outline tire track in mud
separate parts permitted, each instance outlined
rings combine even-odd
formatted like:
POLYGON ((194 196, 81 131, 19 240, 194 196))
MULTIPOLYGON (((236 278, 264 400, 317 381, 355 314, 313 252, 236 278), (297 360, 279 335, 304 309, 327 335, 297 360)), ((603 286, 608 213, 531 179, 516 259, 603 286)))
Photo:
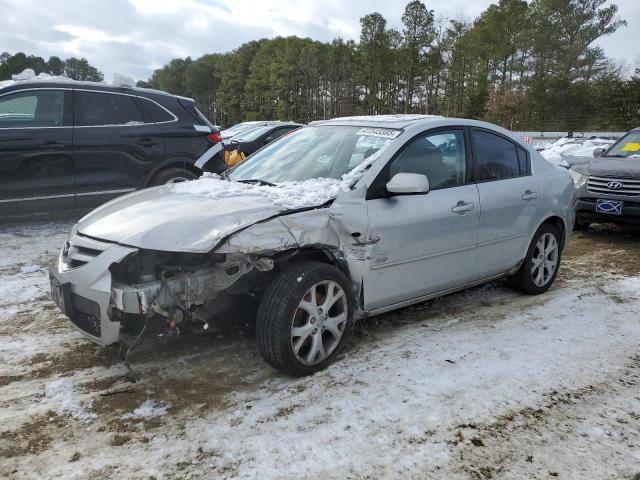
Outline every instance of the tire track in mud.
POLYGON ((538 406, 525 408, 500 415, 494 422, 486 424, 459 424, 449 441, 453 446, 461 446, 455 452, 457 470, 475 480, 510 478, 516 473, 521 478, 547 478, 551 477, 572 478, 610 478, 636 480, 640 477, 640 421, 640 352, 629 359, 628 365, 615 377, 599 383, 568 391, 552 391, 544 394, 544 402, 538 406), (607 455, 620 456, 620 449, 626 457, 603 469, 607 455), (590 417, 597 417, 597 424, 591 425, 585 420, 590 417))

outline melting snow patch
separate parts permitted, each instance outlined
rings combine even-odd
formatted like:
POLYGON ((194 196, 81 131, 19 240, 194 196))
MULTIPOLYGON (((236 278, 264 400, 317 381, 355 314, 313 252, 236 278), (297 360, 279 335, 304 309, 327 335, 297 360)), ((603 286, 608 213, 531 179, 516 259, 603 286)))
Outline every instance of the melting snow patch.
POLYGON ((75 419, 87 423, 91 421, 98 416, 94 413, 87 412, 85 408, 78 399, 76 394, 74 385, 72 379, 66 378, 51 382, 46 386, 45 393, 45 397, 49 398, 58 405, 58 410, 62 413, 68 413, 75 419))
POLYGON ((157 417, 165 415, 167 413, 167 409, 171 406, 168 404, 157 404, 154 400, 150 399, 145 401, 138 407, 132 412, 127 414, 123 415, 122 419, 148 419, 157 417))

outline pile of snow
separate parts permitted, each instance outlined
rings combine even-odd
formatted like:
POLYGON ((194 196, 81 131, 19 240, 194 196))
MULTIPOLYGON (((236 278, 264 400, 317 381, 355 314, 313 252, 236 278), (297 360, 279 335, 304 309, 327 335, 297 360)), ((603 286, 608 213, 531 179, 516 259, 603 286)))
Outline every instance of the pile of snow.
POLYGON ((593 156, 593 151, 597 148, 605 148, 613 144, 614 140, 598 139, 590 139, 572 138, 564 137, 551 144, 543 145, 537 145, 536 148, 545 147, 539 152, 547 161, 553 164, 568 167, 569 163, 563 158, 568 156, 575 157, 589 157, 593 156))
POLYGON ((170 186, 177 193, 181 193, 207 197, 215 200, 232 197, 247 196, 259 196, 272 205, 289 209, 293 209, 320 206, 335 198, 339 192, 349 190, 372 164, 377 160, 390 143, 389 142, 379 150, 367 158, 350 172, 343 175, 341 179, 325 178, 315 178, 302 181, 283 182, 274 186, 240 183, 232 181, 222 180, 218 175, 208 174, 195 181, 176 183, 170 186))
POLYGON ((62 414, 70 414, 73 418, 82 422, 87 423, 91 421, 98 416, 94 413, 87 412, 85 408, 80 402, 76 394, 73 381, 69 378, 64 378, 49 383, 45 389, 45 396, 53 401, 57 406, 58 411, 62 414))
POLYGON ((167 413, 167 409, 171 406, 168 404, 157 404, 154 400, 150 399, 145 401, 132 412, 127 414, 123 415, 122 419, 148 419, 157 417, 165 415, 167 413))

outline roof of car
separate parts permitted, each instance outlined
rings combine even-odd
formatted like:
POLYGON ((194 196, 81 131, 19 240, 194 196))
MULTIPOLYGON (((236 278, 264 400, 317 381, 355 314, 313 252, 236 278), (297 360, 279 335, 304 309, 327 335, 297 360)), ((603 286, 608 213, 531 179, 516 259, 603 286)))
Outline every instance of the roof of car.
POLYGON ((171 96, 193 101, 191 98, 171 94, 167 92, 153 89, 130 86, 125 86, 110 84, 103 82, 84 81, 74 80, 61 76, 46 76, 38 75, 38 76, 22 80, 10 80, 0 81, 0 92, 5 88, 22 86, 44 88, 59 87, 70 87, 74 88, 78 87, 82 87, 100 90, 111 91, 127 92, 135 94, 146 94, 171 96))
POLYGON ((420 122, 441 120, 445 117, 434 115, 402 114, 390 114, 388 115, 354 116, 346 117, 341 117, 328 120, 315 121, 310 123, 310 125, 348 125, 383 128, 403 128, 416 123, 420 122))

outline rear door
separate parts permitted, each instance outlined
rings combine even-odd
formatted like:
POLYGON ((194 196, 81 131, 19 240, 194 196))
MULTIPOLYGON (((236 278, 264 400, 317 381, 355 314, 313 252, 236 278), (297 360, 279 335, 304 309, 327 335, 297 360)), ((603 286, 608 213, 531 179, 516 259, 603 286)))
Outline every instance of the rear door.
POLYGON ((82 208, 95 206, 117 196, 142 187, 149 171, 164 159, 164 142, 162 132, 142 108, 136 96, 120 93, 75 89, 74 159, 76 172, 77 204, 78 208, 82 208))
POLYGON ((502 273, 514 266, 523 258, 539 215, 541 186, 538 178, 532 175, 530 158, 525 150, 510 139, 497 133, 485 129, 473 128, 471 134, 475 164, 475 177, 480 197, 481 211, 476 262, 484 276, 502 273))
POLYGON ((74 177, 72 151, 72 103, 73 99, 71 90, 38 88, 11 92, 0 96, 0 217, 12 215, 71 208, 74 206, 74 177))

